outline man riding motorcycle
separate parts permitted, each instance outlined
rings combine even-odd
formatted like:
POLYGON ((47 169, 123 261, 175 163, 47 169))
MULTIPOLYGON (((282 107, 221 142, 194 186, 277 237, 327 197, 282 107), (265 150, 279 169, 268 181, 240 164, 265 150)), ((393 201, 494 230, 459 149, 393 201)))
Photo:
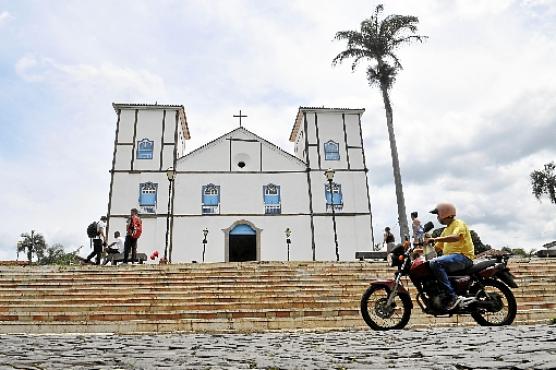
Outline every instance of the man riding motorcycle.
POLYGON ((444 288, 447 294, 446 307, 448 311, 454 310, 456 308, 468 298, 457 296, 453 287, 448 278, 448 273, 464 270, 473 266, 474 252, 474 247, 469 229, 463 221, 455 218, 456 214, 456 209, 454 205, 450 203, 440 203, 429 213, 436 214, 439 222, 446 226, 440 237, 426 239, 425 243, 431 241, 435 242, 435 248, 443 252, 443 256, 432 259, 429 263, 431 270, 437 279, 444 288))

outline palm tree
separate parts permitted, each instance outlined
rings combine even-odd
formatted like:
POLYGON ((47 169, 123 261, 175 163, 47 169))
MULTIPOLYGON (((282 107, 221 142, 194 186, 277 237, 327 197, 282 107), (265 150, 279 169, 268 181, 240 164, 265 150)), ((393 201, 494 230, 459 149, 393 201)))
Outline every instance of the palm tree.
POLYGON ((392 163, 396 192, 401 241, 409 233, 398 155, 393 122, 393 114, 389 96, 389 91, 392 87, 398 72, 403 68, 399 60, 394 53, 399 46, 416 41, 422 41, 428 37, 415 34, 417 30, 418 18, 414 16, 389 15, 379 21, 380 14, 383 10, 383 5, 379 4, 371 16, 361 22, 360 31, 341 31, 336 33, 335 40, 347 40, 347 49, 336 56, 332 62, 334 66, 348 58, 353 58, 352 72, 361 60, 366 60, 369 64, 367 68, 367 79, 370 86, 378 86, 381 90, 384 103, 392 159, 392 163))
POLYGON ((22 252, 27 254, 27 258, 29 262, 32 262, 33 254, 37 255, 37 257, 42 258, 43 255, 46 248, 46 243, 43 235, 34 232, 34 230, 31 230, 31 233, 22 233, 21 236, 23 240, 17 242, 17 256, 19 259, 19 253, 22 252))
POLYGON ((530 176, 532 187, 532 192, 535 197, 540 200, 542 195, 547 195, 552 203, 556 204, 556 176, 555 172, 556 166, 554 162, 551 162, 544 165, 544 170, 536 170, 531 173, 530 176))

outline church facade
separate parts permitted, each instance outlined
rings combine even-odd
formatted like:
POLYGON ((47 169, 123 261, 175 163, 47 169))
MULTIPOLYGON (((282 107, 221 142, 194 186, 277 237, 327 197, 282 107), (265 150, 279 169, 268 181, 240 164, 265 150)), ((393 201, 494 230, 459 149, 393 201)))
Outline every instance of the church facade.
POLYGON ((284 260, 335 260, 337 244, 340 260, 353 260, 355 251, 372 251, 373 240, 372 217, 365 156, 361 130, 361 119, 364 109, 348 109, 301 107, 298 111, 289 137, 295 148, 293 155, 241 126, 186 154, 186 142, 191 137, 184 107, 175 105, 114 104, 117 118, 108 207, 108 231, 110 236, 115 230, 124 233, 130 208, 137 208, 143 220, 143 232, 137 249, 148 254, 156 250, 173 262, 203 261, 210 262, 284 260), (332 183, 323 174, 328 169, 334 169, 332 183), (166 176, 170 167, 174 176, 166 176))

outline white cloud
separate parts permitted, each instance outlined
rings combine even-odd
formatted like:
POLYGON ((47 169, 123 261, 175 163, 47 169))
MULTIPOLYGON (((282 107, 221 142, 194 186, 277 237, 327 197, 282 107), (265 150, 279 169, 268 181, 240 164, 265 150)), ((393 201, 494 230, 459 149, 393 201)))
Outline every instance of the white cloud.
MULTIPOLYGON (((370 16, 374 6, 366 1, 316 1, 253 2, 239 1, 185 1, 172 4, 172 10, 145 2, 94 3, 50 2, 28 10, 26 18, 12 24, 18 28, 3 60, 14 65, 13 104, 0 110, 25 129, 14 151, 26 153, 17 159, 0 158, 0 169, 9 184, 0 196, 0 202, 12 217, 4 222, 0 231, 0 252, 13 246, 19 233, 35 227, 46 234, 47 240, 77 247, 84 241, 83 227, 106 210, 115 118, 110 102, 119 101, 184 104, 193 137, 187 148, 191 150, 237 127, 237 120, 231 117, 241 109, 249 116, 244 123, 248 129, 291 152, 288 136, 299 105, 366 107, 363 120, 376 238, 380 239, 384 226, 395 227, 397 215, 382 97, 367 85, 363 66, 352 74, 349 64, 331 68, 331 59, 346 46, 331 40, 337 30, 356 29, 363 18, 370 16), (37 181, 28 181, 30 172, 37 181)), ((461 215, 479 233, 485 244, 536 247, 556 238, 553 204, 538 202, 530 193, 528 173, 556 157, 555 147, 550 143, 556 125, 555 76, 553 65, 556 55, 556 41, 553 37, 555 8, 553 2, 541 0, 507 1, 393 0, 385 3, 385 13, 419 15, 421 33, 430 37, 425 43, 405 46, 398 52, 404 67, 391 93, 407 208, 424 213, 439 200, 451 200, 457 203, 461 215)), ((0 26, 14 17, 6 11, 0 13, 0 26)))
POLYGON ((62 64, 50 58, 27 55, 22 57, 16 62, 15 69, 20 77, 29 82, 44 82, 72 92, 81 91, 89 94, 93 91, 109 91, 115 99, 119 96, 133 96, 140 99, 156 97, 165 98, 167 95, 165 83, 160 76, 147 70, 116 66, 109 63, 103 63, 98 65, 82 64, 62 64))
POLYGON ((7 11, 3 11, 1 12, 0 13, 0 27, 7 23, 13 19, 14 19, 13 15, 9 12, 7 11))

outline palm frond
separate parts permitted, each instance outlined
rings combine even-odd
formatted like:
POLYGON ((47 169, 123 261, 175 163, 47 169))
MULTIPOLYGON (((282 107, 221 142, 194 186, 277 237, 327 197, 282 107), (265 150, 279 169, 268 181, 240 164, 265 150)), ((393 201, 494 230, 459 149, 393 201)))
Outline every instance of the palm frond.
POLYGON ((424 42, 428 37, 429 36, 414 35, 411 35, 407 36, 398 38, 394 38, 391 40, 391 44, 394 48, 401 44, 406 43, 410 43, 414 41, 424 42))
MULTIPOLYGON (((355 58, 354 64, 356 65, 359 60, 365 57, 367 57, 366 51, 362 49, 353 48, 349 48, 339 53, 332 61, 332 63, 334 66, 343 61, 344 59, 349 58, 355 58)), ((352 71, 355 67, 356 66, 352 66, 352 71)))
POLYGON ((388 57, 392 59, 394 63, 394 67, 397 69, 402 70, 403 68, 398 58, 394 53, 390 52, 387 55, 388 57))

